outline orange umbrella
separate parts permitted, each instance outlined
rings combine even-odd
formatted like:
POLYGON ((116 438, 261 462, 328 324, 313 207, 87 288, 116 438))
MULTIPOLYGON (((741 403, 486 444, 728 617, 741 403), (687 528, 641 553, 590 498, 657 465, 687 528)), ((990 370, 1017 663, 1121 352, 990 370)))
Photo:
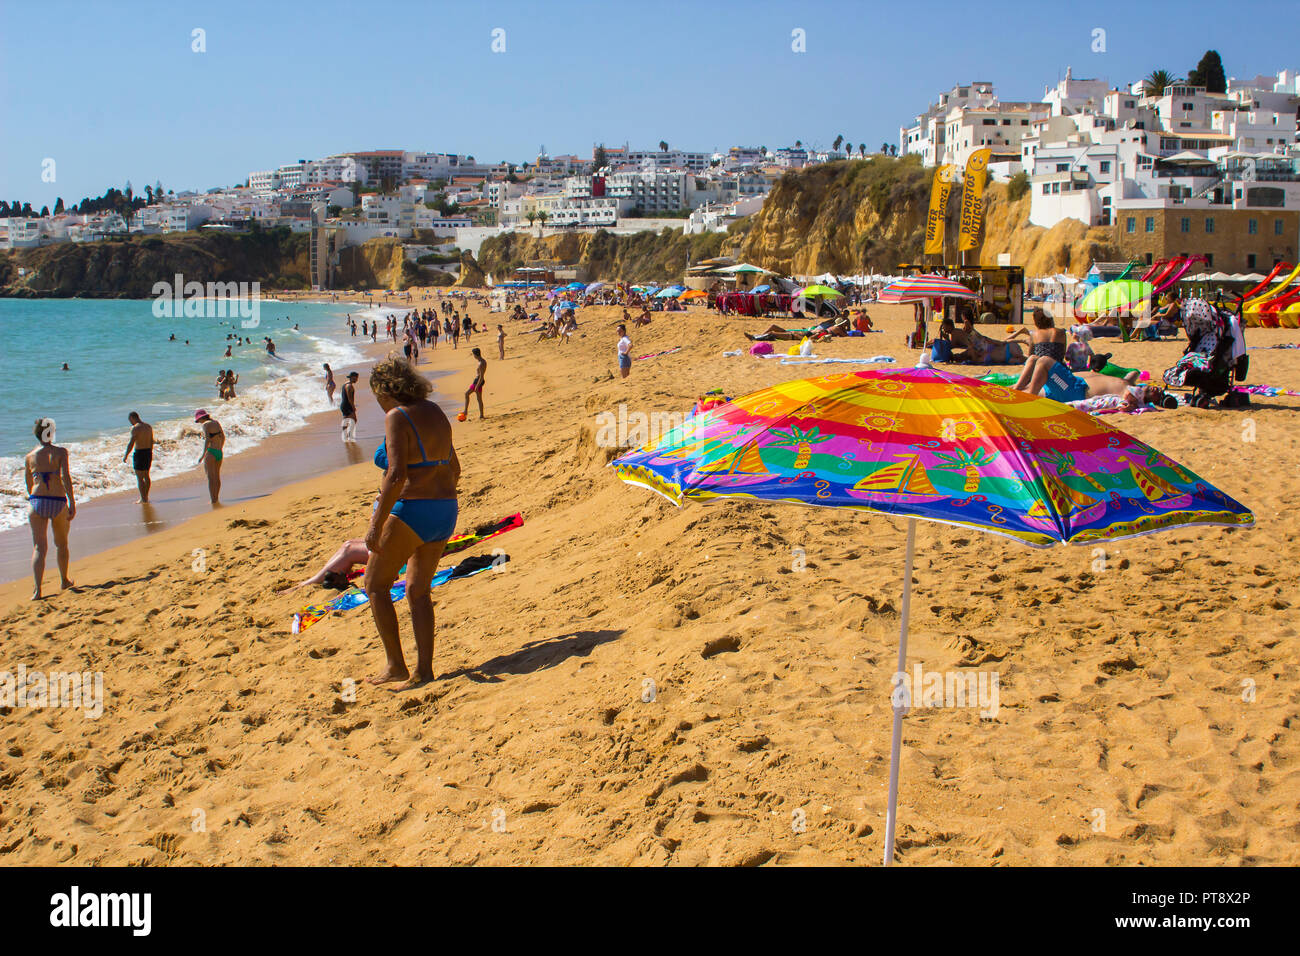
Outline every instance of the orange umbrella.
POLYGON ((679 298, 682 299, 707 297, 707 292, 699 290, 691 290, 682 294, 679 298))

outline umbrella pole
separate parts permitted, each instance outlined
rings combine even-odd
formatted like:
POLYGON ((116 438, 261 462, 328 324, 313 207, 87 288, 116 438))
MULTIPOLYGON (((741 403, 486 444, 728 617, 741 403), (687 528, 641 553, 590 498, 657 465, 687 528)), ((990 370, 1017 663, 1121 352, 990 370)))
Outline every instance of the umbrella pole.
MULTIPOLYGON (((904 694, 901 687, 895 686, 892 691, 893 715, 890 771, 888 793, 884 856, 884 866, 890 866, 893 862, 895 838, 897 793, 902 740, 903 718, 907 712, 908 695, 904 694)), ((907 681, 906 660, 910 610, 910 601, 916 522, 915 518, 909 518, 908 522, 901 613, 899 648, 895 675, 897 680, 907 681)))

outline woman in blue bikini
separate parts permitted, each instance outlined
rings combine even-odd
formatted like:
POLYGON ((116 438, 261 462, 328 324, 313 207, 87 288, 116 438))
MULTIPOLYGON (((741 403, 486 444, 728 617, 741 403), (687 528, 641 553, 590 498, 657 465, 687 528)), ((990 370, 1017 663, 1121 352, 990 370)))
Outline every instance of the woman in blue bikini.
POLYGON ((427 399, 432 386, 401 358, 391 358, 372 369, 370 385, 373 396, 385 413, 385 442, 376 450, 374 462, 385 471, 365 542, 371 553, 365 573, 365 590, 388 659, 380 675, 367 679, 372 683, 405 682, 408 688, 433 680, 434 613, 429 590, 447 539, 454 533, 458 510, 456 490, 461 468, 453 447, 450 423, 440 407, 427 399), (401 648, 397 614, 389 592, 405 563, 407 596, 417 650, 417 660, 414 677, 408 671, 401 648))
POLYGON ((35 422, 34 434, 40 444, 25 457, 25 477, 30 506, 29 519, 34 545, 32 566, 35 585, 33 600, 42 599, 41 589, 48 546, 48 529, 52 527, 62 588, 66 590, 74 586, 68 575, 69 556, 68 541, 69 526, 77 511, 70 474, 67 449, 54 445, 55 425, 52 419, 42 418, 35 422))

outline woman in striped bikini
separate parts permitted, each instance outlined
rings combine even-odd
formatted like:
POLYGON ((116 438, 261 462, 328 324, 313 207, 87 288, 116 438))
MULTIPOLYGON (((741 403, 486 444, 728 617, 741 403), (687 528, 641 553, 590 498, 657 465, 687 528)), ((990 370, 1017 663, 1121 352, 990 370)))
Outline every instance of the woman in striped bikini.
POLYGON ((34 434, 40 444, 25 457, 25 477, 30 506, 29 519, 34 545, 32 568, 35 584, 33 600, 42 599, 41 589, 48 546, 48 529, 52 526, 62 589, 74 587, 68 576, 69 555, 68 538, 70 522, 75 516, 76 506, 70 474, 67 449, 54 445, 55 425, 52 419, 42 418, 35 422, 34 434))

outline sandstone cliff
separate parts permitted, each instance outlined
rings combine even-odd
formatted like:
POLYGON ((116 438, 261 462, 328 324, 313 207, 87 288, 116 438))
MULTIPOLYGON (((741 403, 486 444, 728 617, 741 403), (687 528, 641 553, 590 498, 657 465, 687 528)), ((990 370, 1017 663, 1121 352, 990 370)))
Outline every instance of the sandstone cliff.
POLYGON ((189 233, 84 243, 67 243, 17 250, 0 258, 0 295, 30 297, 150 298, 155 281, 171 281, 181 273, 187 282, 260 282, 265 290, 306 287, 308 272, 307 237, 282 228, 239 235, 189 233))
MULTIPOLYGON (((678 229, 616 237, 606 232, 562 234, 540 238, 519 231, 485 240, 478 257, 481 268, 499 278, 528 261, 549 260, 585 268, 591 279, 678 279, 687 265, 715 255, 730 255, 786 275, 877 273, 893 273, 901 263, 920 263, 933 169, 923 168, 916 157, 877 158, 824 164, 788 173, 777 183, 761 210, 728 233, 684 237, 678 229)), ((1006 253, 1031 276, 1067 271, 1081 275, 1095 259, 1122 259, 1109 229, 1089 228, 1077 220, 1066 220, 1049 230, 1028 224, 1030 196, 1010 200, 1006 185, 993 183, 985 191, 985 228, 981 247, 968 257, 970 261, 995 266, 999 253, 1006 253)), ((957 263, 956 234, 959 194, 953 193, 948 212, 948 262, 957 263)))

